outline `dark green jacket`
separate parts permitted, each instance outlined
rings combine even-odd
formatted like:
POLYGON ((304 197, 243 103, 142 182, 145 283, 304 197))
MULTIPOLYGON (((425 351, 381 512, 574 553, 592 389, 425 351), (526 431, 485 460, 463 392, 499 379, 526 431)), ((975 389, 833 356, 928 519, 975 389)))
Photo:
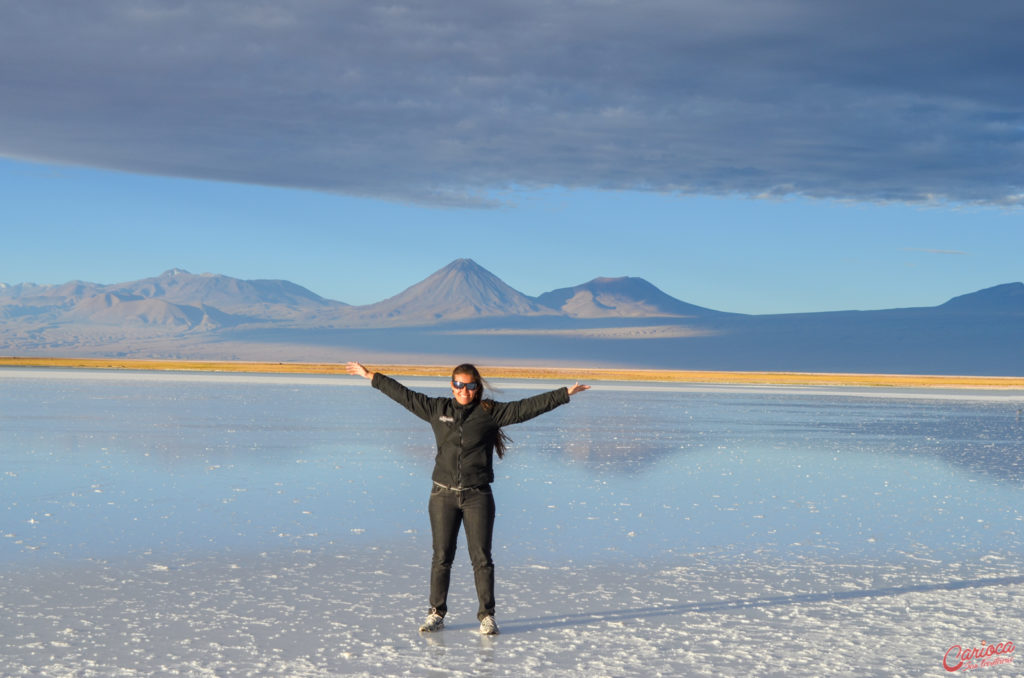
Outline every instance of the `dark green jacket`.
POLYGON ((493 451, 500 427, 529 420, 570 401, 568 391, 565 387, 513 402, 493 402, 489 412, 478 401, 462 407, 453 397, 431 397, 409 389, 393 379, 378 372, 373 376, 372 385, 417 416, 431 424, 436 439, 437 451, 432 478, 435 482, 451 487, 460 488, 478 487, 493 482, 493 451))

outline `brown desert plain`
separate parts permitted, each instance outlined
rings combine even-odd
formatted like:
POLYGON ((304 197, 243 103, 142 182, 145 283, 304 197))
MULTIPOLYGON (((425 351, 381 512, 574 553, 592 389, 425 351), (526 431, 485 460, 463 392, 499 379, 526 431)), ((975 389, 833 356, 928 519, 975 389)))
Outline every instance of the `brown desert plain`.
MULTIPOLYGON (((491 378, 538 379, 578 381, 627 381, 673 383, 702 383, 725 384, 890 387, 966 389, 1024 389, 1024 377, 1003 377, 956 375, 912 375, 888 374, 712 371, 673 370, 643 370, 592 368, 511 367, 496 365, 479 365, 481 372, 491 378)), ((303 374, 345 374, 344 363, 327 363, 98 359, 46 357, 0 357, 0 367, 30 367, 128 370, 303 374)), ((452 366, 430 365, 368 364, 369 369, 395 375, 448 377, 452 366)))

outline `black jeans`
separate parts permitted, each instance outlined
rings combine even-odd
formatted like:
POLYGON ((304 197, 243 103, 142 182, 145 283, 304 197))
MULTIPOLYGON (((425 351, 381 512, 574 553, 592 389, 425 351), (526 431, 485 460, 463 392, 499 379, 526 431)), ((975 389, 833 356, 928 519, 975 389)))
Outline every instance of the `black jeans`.
POLYGON ((464 525, 468 549, 473 568, 479 605, 477 616, 480 620, 495 613, 494 584, 494 568, 491 554, 493 530, 496 512, 494 500, 489 486, 458 491, 433 485, 428 508, 433 540, 433 553, 430 584, 430 604, 434 611, 443 617, 447 611, 447 599, 451 570, 455 555, 460 525, 464 525))

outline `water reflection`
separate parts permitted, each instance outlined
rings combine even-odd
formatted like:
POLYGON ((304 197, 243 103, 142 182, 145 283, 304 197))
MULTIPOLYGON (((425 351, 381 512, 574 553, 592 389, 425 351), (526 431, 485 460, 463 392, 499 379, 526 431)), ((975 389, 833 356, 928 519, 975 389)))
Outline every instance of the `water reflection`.
MULTIPOLYGON (((508 429, 514 441, 508 458, 496 465, 500 555, 507 559, 626 557, 716 549, 827 552, 842 558, 853 553, 989 553, 1001 549, 1023 551, 1022 431, 1014 401, 868 397, 725 389, 625 390, 596 388, 548 414, 508 429)), ((424 511, 434 450, 429 427, 361 382, 339 378, 101 376, 48 374, 44 377, 5 379, 0 387, 0 516, 0 563, 33 558, 97 558, 122 553, 182 553, 192 551, 346 548, 398 539, 421 540, 429 533, 424 511)), ((509 388, 498 396, 510 400, 544 389, 542 385, 526 390, 509 388)), ((444 384, 409 381, 415 387, 444 394, 444 384)))
POLYGON ((552 455, 563 455, 598 472, 633 476, 659 464, 666 457, 712 449, 770 449, 830 453, 872 453, 936 458, 1002 481, 1024 484, 1024 425, 1017 418, 1017 401, 1004 402, 817 396, 718 393, 654 392, 602 393, 598 391, 574 401, 571 417, 537 420, 523 439, 552 455))

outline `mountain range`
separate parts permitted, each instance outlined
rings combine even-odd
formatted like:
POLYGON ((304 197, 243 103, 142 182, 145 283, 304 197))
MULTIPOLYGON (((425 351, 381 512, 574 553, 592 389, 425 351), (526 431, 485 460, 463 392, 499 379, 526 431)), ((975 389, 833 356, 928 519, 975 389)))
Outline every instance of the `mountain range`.
POLYGON ((77 281, 60 285, 0 284, 0 354, 31 355, 281 361, 461 362, 672 369, 760 370, 1002 375, 1024 376, 1024 283, 1011 283, 959 296, 936 307, 775 315, 745 315, 704 308, 670 296, 640 277, 602 278, 532 297, 521 293, 470 259, 458 259, 392 298, 360 307, 325 298, 284 280, 245 280, 173 269, 153 278, 107 285, 77 281))

